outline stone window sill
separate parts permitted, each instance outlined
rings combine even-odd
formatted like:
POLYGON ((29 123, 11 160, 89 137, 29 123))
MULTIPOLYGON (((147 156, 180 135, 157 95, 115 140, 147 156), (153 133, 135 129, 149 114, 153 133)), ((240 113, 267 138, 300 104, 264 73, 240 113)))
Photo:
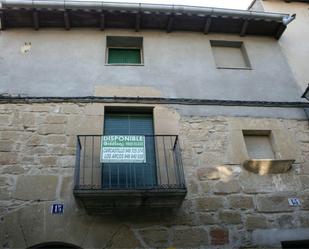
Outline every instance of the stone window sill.
POLYGON ((277 174, 284 173, 291 169, 292 165, 293 164, 295 160, 291 159, 281 160, 280 158, 279 160, 273 159, 249 159, 251 160, 246 160, 243 164, 244 168, 249 171, 260 175, 277 174))

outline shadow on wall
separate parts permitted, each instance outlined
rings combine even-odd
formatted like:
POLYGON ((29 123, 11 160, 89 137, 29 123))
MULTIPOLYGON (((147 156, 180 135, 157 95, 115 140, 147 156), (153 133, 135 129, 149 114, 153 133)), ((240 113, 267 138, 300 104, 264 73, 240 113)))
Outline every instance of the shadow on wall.
POLYGON ((81 248, 72 244, 59 242, 46 242, 48 243, 43 243, 32 246, 27 249, 51 249, 55 248, 68 249, 81 249, 81 248))

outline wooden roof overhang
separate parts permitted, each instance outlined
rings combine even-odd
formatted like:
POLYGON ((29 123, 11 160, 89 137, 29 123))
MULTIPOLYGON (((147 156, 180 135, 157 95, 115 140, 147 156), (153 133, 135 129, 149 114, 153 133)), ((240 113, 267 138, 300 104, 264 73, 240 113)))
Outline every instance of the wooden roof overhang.
POLYGON ((246 10, 232 10, 213 8, 167 5, 141 4, 105 3, 101 2, 84 2, 40 1, 36 1, 22 0, 22 2, 11 0, 6 0, 2 5, 0 9, 0 25, 1 30, 16 28, 32 28, 36 30, 55 27, 69 29, 77 27, 96 28, 102 30, 111 28, 132 29, 136 31, 145 30, 165 30, 166 32, 179 31, 188 31, 203 32, 204 34, 213 33, 219 33, 238 34, 241 36, 250 35, 269 36, 279 39, 287 27, 283 20, 290 17, 286 14, 280 14, 250 11, 246 10))

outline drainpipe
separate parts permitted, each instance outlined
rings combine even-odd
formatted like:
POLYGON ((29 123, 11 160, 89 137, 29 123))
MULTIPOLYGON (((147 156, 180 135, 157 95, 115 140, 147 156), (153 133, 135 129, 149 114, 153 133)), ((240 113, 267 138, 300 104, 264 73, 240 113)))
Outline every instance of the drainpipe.
MULTIPOLYGON (((307 87, 307 88, 303 94, 302 97, 303 98, 307 99, 309 102, 309 83, 307 87)), ((304 108, 304 111, 307 117, 308 121, 309 124, 309 108, 304 108)))

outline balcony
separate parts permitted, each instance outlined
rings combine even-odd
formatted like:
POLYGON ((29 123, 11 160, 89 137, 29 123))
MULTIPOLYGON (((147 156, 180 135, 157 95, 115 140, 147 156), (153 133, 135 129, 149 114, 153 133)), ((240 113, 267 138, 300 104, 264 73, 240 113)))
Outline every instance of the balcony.
POLYGON ((86 210, 90 214, 102 214, 106 213, 128 211, 153 210, 162 211, 169 209, 176 208, 180 206, 187 192, 185 184, 184 174, 179 145, 178 136, 174 135, 149 135, 143 136, 144 141, 145 161, 136 163, 120 162, 121 163, 102 162, 102 142, 103 136, 97 135, 79 135, 77 138, 77 145, 74 194, 83 204, 86 210))

